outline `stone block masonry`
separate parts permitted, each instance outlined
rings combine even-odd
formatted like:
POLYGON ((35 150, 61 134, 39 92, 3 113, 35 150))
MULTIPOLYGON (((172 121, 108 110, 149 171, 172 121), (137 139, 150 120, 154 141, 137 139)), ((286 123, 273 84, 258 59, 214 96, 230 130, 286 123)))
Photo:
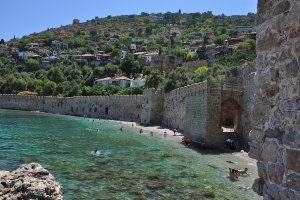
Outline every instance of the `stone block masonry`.
POLYGON ((12 95, 0 95, 0 108, 9 109, 21 110, 36 111, 69 115, 82 116, 105 119, 111 119, 131 121, 140 121, 140 115, 142 111, 143 97, 142 95, 136 95, 128 96, 130 95, 118 96, 119 95, 111 96, 84 96, 61 98, 63 97, 52 97, 34 96, 12 95))
POLYGON ((253 125, 250 135, 250 156, 258 160, 259 180, 258 178, 253 186, 255 191, 264 196, 264 199, 286 199, 293 200, 300 199, 300 64, 300 0, 258 0, 258 7, 257 34, 257 54, 255 84, 256 84, 252 118, 251 120, 253 125))

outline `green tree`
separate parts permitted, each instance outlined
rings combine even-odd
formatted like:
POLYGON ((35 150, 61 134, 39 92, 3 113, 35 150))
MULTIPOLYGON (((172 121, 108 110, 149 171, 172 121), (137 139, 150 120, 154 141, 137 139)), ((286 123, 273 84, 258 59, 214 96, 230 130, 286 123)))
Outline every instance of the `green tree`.
POLYGON ((29 58, 25 63, 27 67, 27 69, 26 67, 27 71, 34 71, 38 69, 40 64, 39 61, 31 58, 29 58))
POLYGON ((73 25, 78 24, 80 23, 79 19, 73 19, 73 25))
POLYGON ((161 70, 152 70, 146 77, 145 87, 148 88, 155 88, 157 89, 159 85, 165 78, 165 73, 160 71, 161 70))
POLYGON ((130 74, 134 74, 142 72, 141 71, 141 69, 138 62, 135 60, 132 54, 127 54, 125 58, 121 64, 120 68, 129 78, 130 74))
POLYGON ((63 82, 65 79, 63 71, 60 68, 56 67, 51 67, 51 68, 48 72, 48 78, 52 81, 53 81, 57 83, 63 82))
POLYGON ((56 91, 57 85, 55 82, 49 80, 45 82, 43 89, 43 93, 45 96, 54 95, 56 91))

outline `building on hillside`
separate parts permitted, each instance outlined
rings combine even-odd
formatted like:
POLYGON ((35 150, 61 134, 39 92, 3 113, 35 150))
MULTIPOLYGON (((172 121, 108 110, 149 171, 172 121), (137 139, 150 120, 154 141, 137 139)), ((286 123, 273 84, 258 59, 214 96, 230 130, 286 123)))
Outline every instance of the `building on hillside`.
POLYGON ((28 43, 27 46, 28 49, 31 50, 36 50, 40 48, 42 46, 38 43, 28 43))
POLYGON ((237 38, 230 38, 226 40, 225 39, 225 43, 228 47, 228 45, 232 45, 237 44, 241 42, 243 42, 247 39, 244 37, 239 37, 237 38))
POLYGON ((240 32, 245 32, 249 31, 254 30, 252 26, 236 26, 236 30, 240 32))
POLYGON ((181 31, 178 29, 180 28, 174 27, 170 29, 170 35, 177 37, 177 36, 181 36, 181 31))
POLYGON ((190 47, 188 50, 189 53, 196 54, 198 50, 198 47, 190 47))
POLYGON ((112 80, 114 80, 110 77, 105 77, 107 78, 98 79, 94 81, 94 85, 98 85, 107 86, 112 84, 112 80))
POLYGON ((245 36, 247 39, 254 39, 255 41, 256 37, 256 32, 252 32, 250 33, 246 33, 245 36))
POLYGON ((109 39, 109 42, 114 43, 118 43, 119 41, 119 39, 114 37, 113 37, 109 39))
POLYGON ((28 60, 29 58, 34 59, 40 60, 42 57, 39 55, 29 51, 24 51, 26 52, 19 52, 18 54, 18 58, 21 60, 28 60))
POLYGON ((140 87, 145 85, 145 79, 143 79, 137 78, 139 79, 135 79, 131 80, 130 85, 130 87, 140 87))
POLYGON ((125 50, 121 51, 121 53, 120 58, 119 56, 120 61, 124 60, 127 54, 127 51, 123 51, 125 50))
POLYGON ((10 53, 11 52, 11 48, 7 45, 5 44, 1 44, 0 47, 0 53, 10 53))
POLYGON ((116 85, 117 85, 122 88, 125 88, 130 86, 131 79, 127 78, 129 77, 121 76, 123 77, 118 77, 113 79, 113 84, 116 85))
POLYGON ((41 61, 43 65, 44 64, 47 65, 48 64, 52 64, 56 62, 57 62, 58 58, 54 56, 51 56, 47 57, 43 57, 41 61))
POLYGON ((69 54, 61 53, 58 55, 58 58, 61 58, 67 60, 69 59, 69 54))
POLYGON ((51 43, 51 47, 55 49, 61 50, 62 49, 68 49, 68 45, 64 43, 57 40, 53 40, 51 43))
POLYGON ((152 61, 153 58, 158 56, 159 54, 160 53, 156 51, 156 52, 145 53, 140 55, 139 60, 140 64, 145 65, 149 65, 152 61))
POLYGON ((130 44, 130 48, 129 46, 130 51, 134 52, 135 51, 137 50, 137 45, 134 43, 130 44))
POLYGON ((100 85, 105 86, 114 85, 118 86, 122 88, 125 88, 130 86, 131 79, 127 78, 129 77, 122 76, 120 77, 113 78, 109 77, 108 77, 100 79, 98 79, 94 81, 94 85, 100 85))

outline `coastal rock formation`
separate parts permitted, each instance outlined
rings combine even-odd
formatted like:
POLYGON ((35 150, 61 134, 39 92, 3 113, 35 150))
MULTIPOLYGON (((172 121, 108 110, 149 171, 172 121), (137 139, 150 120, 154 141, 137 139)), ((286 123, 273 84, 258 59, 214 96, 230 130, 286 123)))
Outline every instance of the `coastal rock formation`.
POLYGON ((39 164, 35 163, 31 163, 29 164, 25 164, 20 167, 14 171, 10 172, 6 171, 0 171, 0 195, 1 199, 46 199, 50 200, 53 199, 58 200, 63 199, 61 190, 61 186, 55 180, 51 173, 45 169, 39 164))
POLYGON ((257 193, 264 196, 264 199, 287 199, 292 200, 300 199, 300 63, 300 4, 300 0, 258 0, 257 49, 256 73, 255 78, 256 89, 253 106, 253 112, 251 122, 255 125, 250 133, 250 151, 249 156, 258 160, 257 164, 258 168, 258 174, 260 178, 255 181, 253 188, 257 193))

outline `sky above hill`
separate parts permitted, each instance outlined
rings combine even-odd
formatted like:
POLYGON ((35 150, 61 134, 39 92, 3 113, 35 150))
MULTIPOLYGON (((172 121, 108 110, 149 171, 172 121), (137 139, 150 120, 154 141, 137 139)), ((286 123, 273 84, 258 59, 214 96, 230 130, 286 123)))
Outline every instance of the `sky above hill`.
POLYGON ((132 14, 140 14, 141 12, 152 13, 178 12, 180 8, 182 13, 188 13, 212 11, 213 14, 238 15, 246 14, 249 12, 256 13, 257 0, 83 0, 53 0, 49 1, 37 0, 1 0, 0 23, 0 39, 4 39, 6 41, 13 38, 15 36, 18 38, 36 32, 40 32, 49 28, 56 28, 64 25, 71 24, 73 19, 76 18, 83 22, 95 18, 96 16, 101 17, 132 14))

